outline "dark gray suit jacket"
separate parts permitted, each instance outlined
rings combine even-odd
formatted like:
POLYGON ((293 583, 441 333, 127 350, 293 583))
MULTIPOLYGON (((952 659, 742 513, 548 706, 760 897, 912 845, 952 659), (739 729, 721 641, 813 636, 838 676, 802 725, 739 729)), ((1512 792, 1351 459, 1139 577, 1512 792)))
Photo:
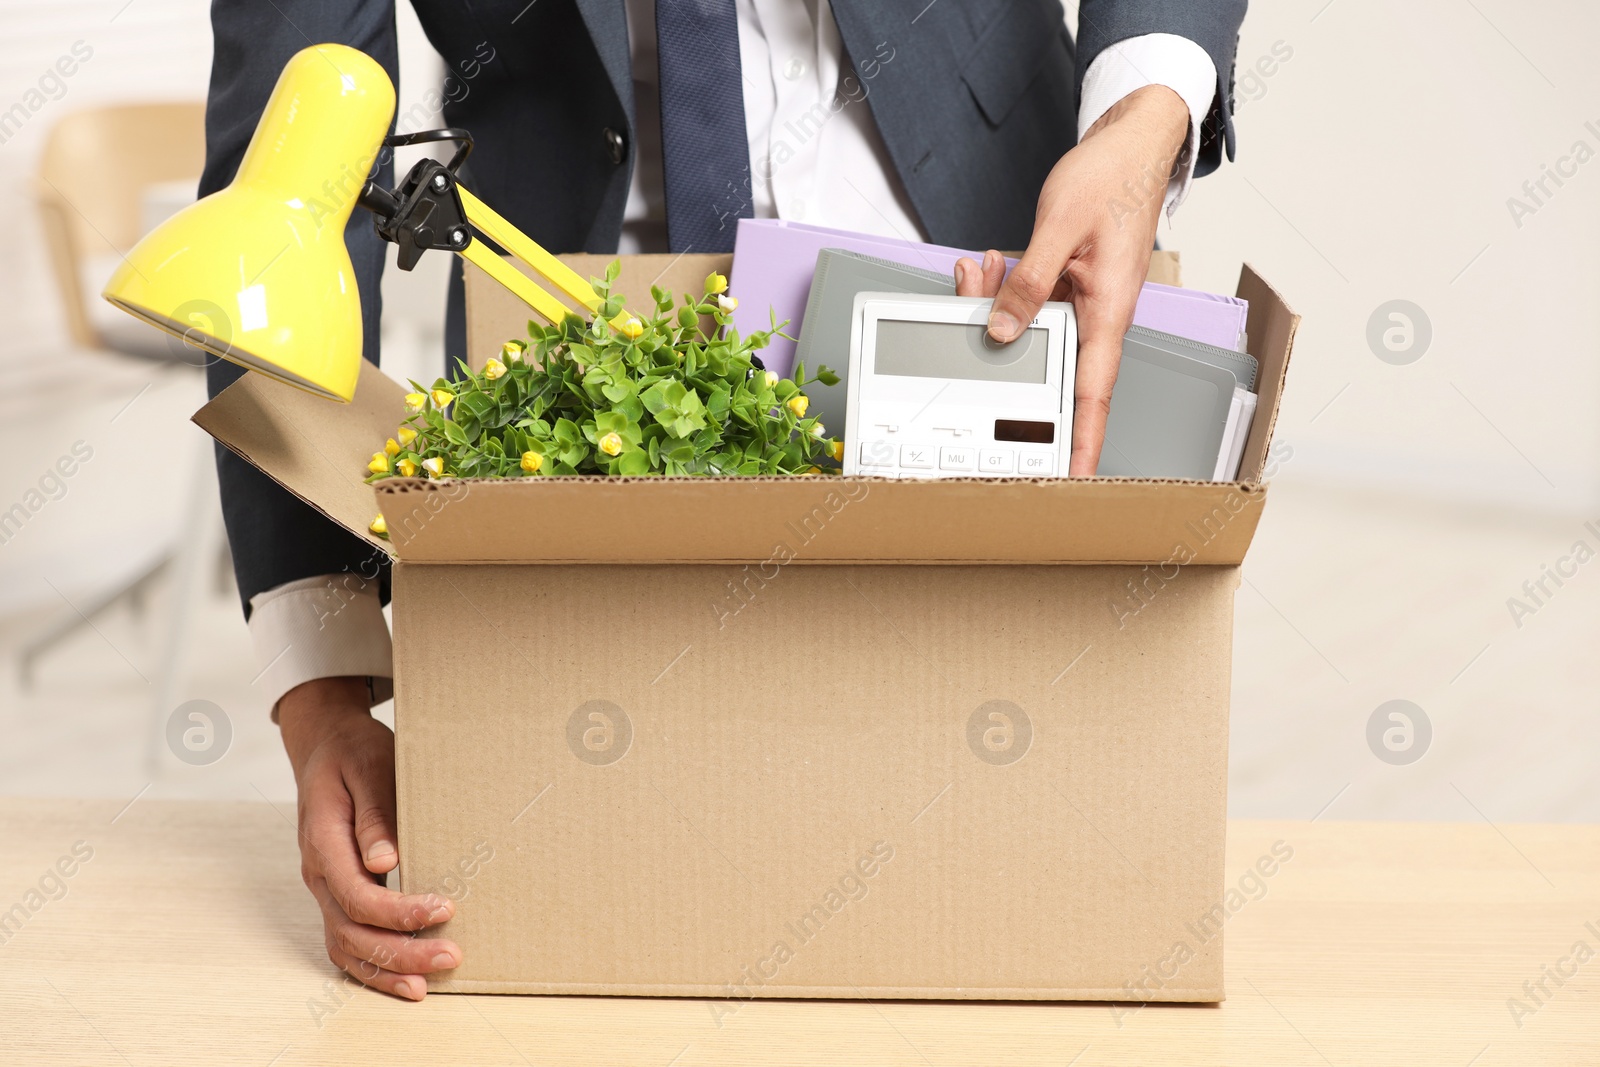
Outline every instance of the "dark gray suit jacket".
MULTIPOLYGON (((1208 51, 1219 74, 1217 101, 1207 117, 1198 173, 1210 172, 1233 145, 1229 93, 1235 46, 1246 0, 1083 0, 1076 50, 1056 0, 836 0, 832 8, 848 55, 864 59, 892 48, 894 60, 881 66, 866 98, 897 171, 931 240, 961 247, 1024 247, 1030 235, 1038 191, 1048 170, 1074 142, 1081 72, 1103 48, 1124 38, 1165 31, 1190 38, 1208 51)), ((513 42, 500 52, 504 65, 484 75, 495 83, 445 111, 452 122, 480 132, 520 129, 515 143, 499 143, 474 160, 473 179, 483 196, 514 211, 526 203, 531 235, 550 248, 604 252, 614 250, 629 185, 632 153, 616 158, 607 130, 633 144, 634 110, 624 10, 621 0, 539 0, 469 0, 470 26, 456 5, 417 5, 429 33, 444 55, 469 55, 475 41, 540 41, 542 45, 521 52, 513 42)))
MULTIPOLYGON (((933 242, 977 249, 1027 246, 1039 190, 1050 169, 1074 143, 1081 73, 1106 46, 1131 37, 1162 31, 1186 37, 1206 48, 1219 74, 1217 97, 1204 121, 1197 173, 1208 173, 1233 151, 1231 93, 1234 52, 1247 0, 1081 0, 1077 44, 1066 30, 1059 0, 831 0, 847 55, 861 61, 892 48, 894 59, 878 68, 866 99, 913 207, 933 242)), ((439 114, 404 115, 407 132, 444 125, 466 127, 477 137, 467 179, 471 188, 532 238, 553 251, 615 252, 631 177, 635 122, 624 0, 412 0, 419 19, 450 70, 439 114)), ((398 78, 393 0, 212 0, 215 51, 207 113, 207 163, 200 190, 203 196, 230 182, 283 63, 310 41, 348 44, 372 55, 398 78)), ((367 549, 219 446, 218 457, 224 509, 243 600, 295 578, 346 571, 382 578, 382 568, 367 549)), ((362 294, 367 358, 376 362, 383 248, 359 210, 346 233, 362 294)), ((464 354, 459 264, 446 315, 449 355, 464 354)), ((213 396, 241 373, 229 363, 208 369, 213 396)))

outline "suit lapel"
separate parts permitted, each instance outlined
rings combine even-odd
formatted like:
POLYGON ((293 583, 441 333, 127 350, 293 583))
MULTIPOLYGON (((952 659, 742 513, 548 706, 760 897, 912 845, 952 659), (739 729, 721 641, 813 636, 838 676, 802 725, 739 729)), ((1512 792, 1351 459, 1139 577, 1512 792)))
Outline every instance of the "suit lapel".
POLYGON ((609 79, 631 122, 635 112, 625 0, 576 0, 576 4, 593 40, 609 79))

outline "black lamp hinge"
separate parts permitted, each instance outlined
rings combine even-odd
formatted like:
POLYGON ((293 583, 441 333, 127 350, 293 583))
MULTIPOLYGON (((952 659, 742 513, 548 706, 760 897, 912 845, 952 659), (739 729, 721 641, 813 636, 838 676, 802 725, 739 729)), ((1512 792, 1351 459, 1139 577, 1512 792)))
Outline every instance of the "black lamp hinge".
POLYGON ((426 157, 414 166, 397 189, 390 191, 369 180, 364 187, 358 202, 376 216, 375 227, 381 237, 398 245, 398 267, 409 272, 429 248, 461 253, 471 243, 472 234, 458 190, 456 172, 472 148, 471 135, 460 129, 444 129, 387 138, 385 145, 390 147, 442 140, 458 141, 459 147, 447 165, 426 157))

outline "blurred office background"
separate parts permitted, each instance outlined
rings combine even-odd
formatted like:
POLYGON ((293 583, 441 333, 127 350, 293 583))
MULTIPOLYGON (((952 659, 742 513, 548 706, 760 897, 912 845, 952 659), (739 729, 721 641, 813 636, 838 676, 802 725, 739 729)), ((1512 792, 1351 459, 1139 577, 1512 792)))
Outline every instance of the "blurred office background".
MULTIPOLYGON (((1239 160, 1198 184, 1162 240, 1183 253, 1187 285, 1231 293, 1241 261, 1254 262, 1304 316, 1279 425, 1274 488, 1237 597, 1230 810, 1245 817, 1555 821, 1600 820, 1593 764, 1600 737, 1600 521, 1600 263, 1590 250, 1600 231, 1600 76, 1586 52, 1600 33, 1600 9, 1572 0, 1529 6, 1502 0, 1274 0, 1252 4, 1238 55, 1239 160), (1397 753, 1370 737, 1379 734, 1408 717, 1412 747, 1397 753)), ((0 508, 44 499, 0 549, 0 793, 292 798, 293 789, 220 551, 206 443, 187 418, 204 400, 202 375, 167 352, 126 354, 141 342, 93 306, 124 231, 156 221, 192 193, 192 176, 166 175, 134 193, 93 157, 96 125, 51 156, 52 130, 96 108, 203 100, 211 62, 206 4, 200 0, 8 0, 0 57, 0 508), (207 767, 179 762, 158 735, 173 708, 196 698, 221 708, 233 733, 226 756, 207 767), (74 232, 91 322, 78 317, 50 247, 74 232), (80 625, 40 651, 37 638, 75 619, 80 625), (134 592, 96 615, 96 601, 131 585, 134 592), (72 475, 48 479, 63 456, 72 475)), ((440 345, 444 256, 385 278, 384 360, 392 374, 432 376, 440 345)), ((403 2, 401 110, 428 110, 445 73, 403 2)))

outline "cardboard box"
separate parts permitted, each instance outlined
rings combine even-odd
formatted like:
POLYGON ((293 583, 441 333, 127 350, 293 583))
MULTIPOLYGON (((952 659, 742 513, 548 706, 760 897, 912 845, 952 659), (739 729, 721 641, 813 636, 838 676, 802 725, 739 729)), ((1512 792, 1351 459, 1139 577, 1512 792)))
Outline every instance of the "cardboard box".
MULTIPOLYGON (((364 486, 364 461, 402 419, 402 388, 369 368, 352 405, 342 408, 250 374, 195 416, 202 427, 333 519, 393 556, 398 806, 403 889, 448 892, 459 906, 444 932, 464 947, 465 963, 437 987, 459 991, 707 996, 719 1021, 751 996, 1219 1001, 1223 993, 1224 841, 1233 597, 1266 494, 1261 477, 1298 317, 1248 266, 1238 292, 1249 300, 1251 349, 1261 363, 1261 401, 1238 484, 1126 480, 560 479, 464 483, 391 480, 364 486), (392 541, 365 533, 381 507, 392 541)), ((527 310, 473 278, 468 297, 475 357, 524 332, 527 310)), ((617 290, 637 299, 653 281, 684 292, 726 257, 630 259, 617 290)), ((597 274, 606 257, 578 257, 577 270, 597 274)))

